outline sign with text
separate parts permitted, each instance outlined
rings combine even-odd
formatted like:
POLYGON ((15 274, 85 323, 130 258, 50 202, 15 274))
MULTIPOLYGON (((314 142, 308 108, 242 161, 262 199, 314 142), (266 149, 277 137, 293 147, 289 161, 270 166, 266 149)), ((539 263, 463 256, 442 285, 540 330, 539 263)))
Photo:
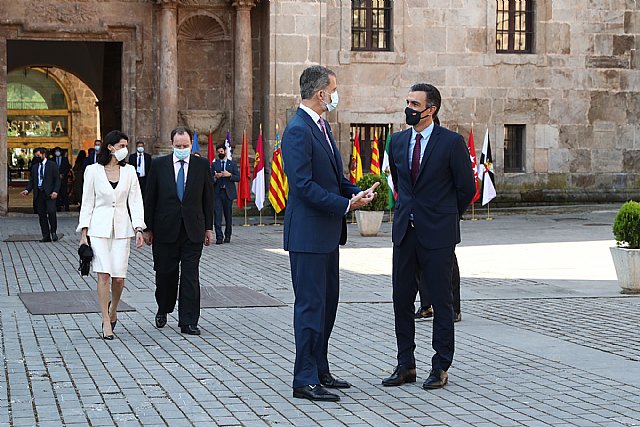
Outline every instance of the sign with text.
POLYGON ((69 135, 68 122, 68 116, 42 115, 9 115, 7 118, 7 129, 9 137, 66 137, 69 135))

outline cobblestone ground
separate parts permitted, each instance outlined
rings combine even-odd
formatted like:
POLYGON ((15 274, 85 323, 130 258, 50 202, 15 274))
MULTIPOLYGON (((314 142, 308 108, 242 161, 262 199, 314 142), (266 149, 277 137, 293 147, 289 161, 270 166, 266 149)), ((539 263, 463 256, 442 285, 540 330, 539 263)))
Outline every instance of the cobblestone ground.
MULTIPOLYGON (((456 325, 456 353, 447 388, 427 392, 420 387, 429 369, 432 322, 422 321, 417 326, 418 383, 397 388, 383 388, 379 382, 393 370, 395 349, 390 284, 391 264, 390 223, 374 238, 359 237, 355 225, 349 225, 350 241, 341 252, 341 302, 330 346, 330 361, 334 374, 353 383, 354 387, 341 393, 341 402, 320 404, 291 398, 291 377, 294 355, 291 291, 288 258, 281 248, 281 226, 235 226, 231 244, 205 248, 201 265, 202 286, 241 285, 283 301, 280 307, 203 309, 200 324, 202 337, 181 336, 174 316, 163 330, 155 329, 151 249, 133 250, 124 300, 137 310, 120 313, 114 342, 101 341, 99 314, 29 315, 17 293, 92 289, 96 286, 95 275, 83 278, 77 272, 77 216, 63 214, 59 228, 66 236, 58 243, 0 242, 0 425, 20 426, 99 425, 323 425, 368 425, 537 426, 550 425, 607 426, 640 424, 640 298, 620 295, 608 252, 616 206, 594 206, 577 208, 493 213, 494 221, 464 221, 462 245, 457 249, 462 275, 462 322, 456 325)), ((39 233, 36 216, 12 216, 0 219, 0 238, 12 234, 39 233)))

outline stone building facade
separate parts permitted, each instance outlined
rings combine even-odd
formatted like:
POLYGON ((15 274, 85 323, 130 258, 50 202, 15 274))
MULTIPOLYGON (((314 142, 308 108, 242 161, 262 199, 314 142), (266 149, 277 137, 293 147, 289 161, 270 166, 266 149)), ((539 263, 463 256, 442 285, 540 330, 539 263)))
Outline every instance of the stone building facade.
MULTIPOLYGON (((7 73, 25 68, 48 69, 66 89, 70 116, 69 149, 74 153, 97 131, 120 128, 135 140, 145 141, 153 155, 169 152, 169 131, 179 123, 194 127, 201 137, 211 131, 217 144, 230 129, 234 146, 240 143, 244 129, 255 146, 260 123, 270 151, 277 127, 281 132, 299 102, 298 79, 302 69, 312 64, 323 64, 337 72, 340 101, 337 111, 328 115, 346 166, 355 129, 373 125, 394 131, 404 129, 404 98, 412 82, 427 81, 438 87, 443 95, 442 124, 467 136, 473 127, 478 153, 487 128, 491 139, 499 201, 522 203, 621 200, 640 195, 640 4, 635 0, 529 0, 532 10, 528 31, 532 32, 530 52, 497 53, 497 18, 502 1, 472 0, 397 0, 374 2, 388 5, 388 46, 381 50, 354 49, 354 6, 373 2, 337 0, 13 0, 0 7, 0 120, 7 121, 7 73), (519 149, 514 169, 513 150, 504 158, 512 130, 518 131, 519 149), (94 96, 98 111, 90 104, 94 96)), ((0 133, 0 213, 8 212, 9 146, 40 144, 0 133)), ((371 150, 367 139, 362 151, 371 150)))

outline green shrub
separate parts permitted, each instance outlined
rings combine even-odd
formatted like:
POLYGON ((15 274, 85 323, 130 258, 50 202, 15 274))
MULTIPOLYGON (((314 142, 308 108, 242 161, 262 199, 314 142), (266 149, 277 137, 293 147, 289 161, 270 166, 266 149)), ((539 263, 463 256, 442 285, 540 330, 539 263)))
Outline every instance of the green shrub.
POLYGON ((640 249, 640 203, 633 201, 628 201, 622 205, 614 220, 613 227, 613 233, 619 247, 623 247, 631 249, 640 249))
POLYGON ((355 184, 363 190, 370 188, 376 181, 380 183, 375 192, 377 193, 373 201, 362 208, 362 210, 371 211, 383 211, 388 208, 389 200, 389 188, 386 177, 369 173, 365 175, 355 184))

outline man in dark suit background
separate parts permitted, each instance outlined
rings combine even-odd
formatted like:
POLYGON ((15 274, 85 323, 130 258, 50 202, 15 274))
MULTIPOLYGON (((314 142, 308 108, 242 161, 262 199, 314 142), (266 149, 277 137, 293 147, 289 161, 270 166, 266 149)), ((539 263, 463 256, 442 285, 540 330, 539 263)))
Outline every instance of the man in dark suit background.
POLYGON ((212 162, 212 170, 214 186, 215 204, 214 223, 216 238, 216 244, 229 243, 232 232, 232 203, 237 197, 237 192, 235 182, 239 182, 240 178, 240 172, 236 163, 227 158, 225 144, 219 144, 216 148, 218 158, 212 162), (225 231, 223 235, 222 231, 222 217, 223 213, 225 221, 225 231))
POLYGON ((176 302, 176 295, 180 284, 178 306, 178 324, 182 333, 193 335, 200 335, 198 324, 200 308, 199 265, 203 245, 209 246, 213 239, 213 196, 210 171, 208 160, 190 154, 192 144, 191 131, 184 127, 177 127, 171 133, 173 153, 156 159, 147 179, 147 189, 144 201, 146 230, 145 239, 147 243, 153 246, 154 269, 156 273, 156 290, 155 295, 158 306, 155 322, 157 328, 165 327, 167 320, 167 313, 173 312, 176 302))
POLYGON ((89 149, 87 157, 84 161, 84 167, 86 170, 86 166, 96 163, 98 154, 99 154, 101 147, 101 140, 97 139, 96 139, 94 143, 94 147, 89 149))
POLYGON ((293 385, 293 397, 322 401, 339 401, 339 395, 327 391, 324 387, 337 388, 349 388, 350 384, 331 375, 327 358, 328 342, 336 317, 339 293, 339 244, 346 243, 346 229, 345 214, 370 202, 375 195, 373 187, 364 192, 352 184, 344 177, 341 157, 327 121, 319 115, 336 108, 338 102, 336 77, 334 72, 322 66, 313 66, 304 70, 300 78, 301 104, 295 115, 288 124, 282 137, 282 153, 285 172, 289 183, 289 198, 285 216, 284 231, 284 249, 289 251, 292 281, 295 296, 294 311, 294 327, 296 350, 293 385))
POLYGON ((62 150, 59 146, 54 149, 54 157, 50 160, 53 160, 58 168, 61 182, 60 189, 56 202, 57 210, 60 211, 64 207, 64 211, 69 211, 68 182, 69 174, 71 170, 71 166, 66 154, 62 150))
POLYGON ((22 193, 25 197, 32 191, 34 192, 34 206, 39 217, 39 221, 42 235, 40 242, 58 241, 57 230, 56 202, 60 189, 60 175, 55 162, 47 159, 47 152, 45 148, 35 148, 34 153, 33 164, 31 170, 31 176, 26 188, 22 193))
POLYGON ((150 154, 145 153, 144 145, 145 145, 143 141, 136 141, 136 153, 132 153, 129 157, 128 163, 135 167, 137 174, 142 195, 144 199, 146 192, 146 178, 149 174, 150 170, 152 166, 152 158, 150 154))
POLYGON ((410 128, 392 135, 389 154, 391 174, 398 196, 392 231, 393 249, 393 297, 397 346, 397 365, 392 375, 381 382, 386 386, 396 386, 416 381, 414 303, 417 291, 416 273, 420 270, 431 299, 434 315, 432 346, 436 353, 432 358, 432 369, 422 388, 429 389, 444 387, 448 380, 447 371, 452 363, 454 350, 454 315, 452 291, 452 269, 455 245, 460 242, 459 219, 475 195, 475 186, 469 153, 462 136, 439 126, 433 122, 441 106, 440 92, 430 84, 420 83, 412 86, 407 97, 406 121, 410 128))

